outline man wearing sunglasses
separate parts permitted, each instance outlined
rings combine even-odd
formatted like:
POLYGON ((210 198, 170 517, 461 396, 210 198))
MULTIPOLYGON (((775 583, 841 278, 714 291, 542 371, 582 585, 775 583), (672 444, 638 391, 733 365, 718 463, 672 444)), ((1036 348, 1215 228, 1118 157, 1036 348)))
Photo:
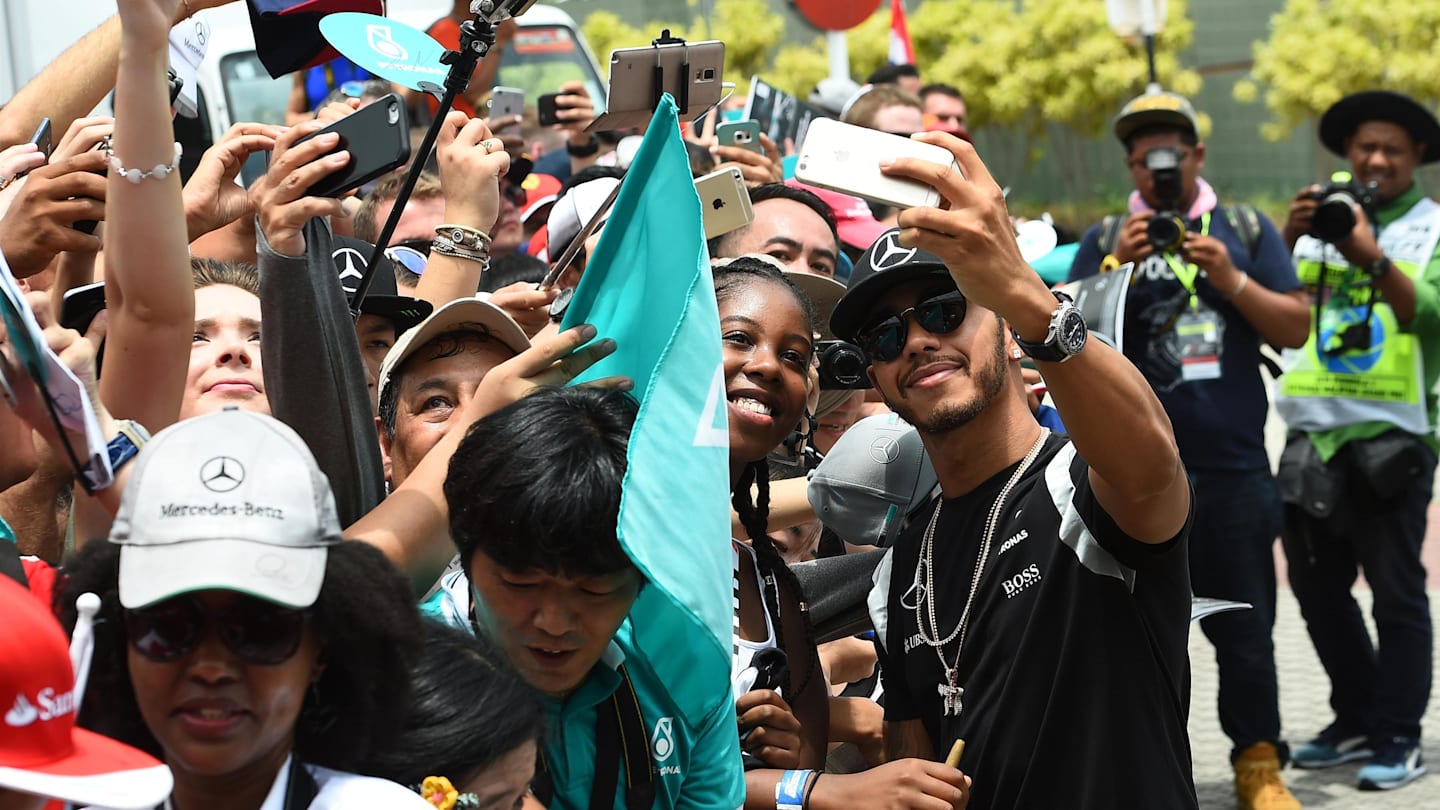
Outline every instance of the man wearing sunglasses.
POLYGON ((1070 280, 1082 279, 1132 261, 1135 265, 1127 302, 1124 351, 1150 382, 1171 420, 1198 501, 1189 561, 1195 594, 1250 603, 1254 608, 1206 617, 1200 627, 1215 647, 1220 680, 1218 707, 1221 726, 1231 741, 1236 794, 1242 808, 1295 810, 1301 806, 1285 787, 1279 772, 1289 755, 1281 735, 1272 633, 1276 596, 1273 549, 1282 516, 1279 493, 1263 439, 1269 403, 1260 369, 1262 341, 1289 349, 1303 344, 1310 324, 1304 294, 1280 235, 1266 217, 1247 205, 1220 205, 1215 191, 1200 175, 1206 160, 1205 144, 1199 140, 1194 109, 1187 99, 1172 93, 1148 93, 1128 102, 1113 125, 1134 184, 1128 216, 1112 216, 1088 230, 1071 266, 1070 280))
POLYGON ((1167 418, 1146 381, 1121 354, 1088 335, 1083 317, 1067 296, 1052 294, 1021 256, 999 188, 970 145, 947 133, 924 133, 916 138, 947 148, 960 170, 907 159, 881 162, 882 171, 936 188, 947 208, 909 208, 860 260, 830 323, 837 336, 860 344, 870 356, 869 376, 889 407, 916 428, 938 476, 942 496, 925 505, 879 565, 869 603, 882 648, 888 757, 943 758, 958 738, 966 741, 959 767, 973 778, 974 807, 1197 807, 1187 738, 1189 583, 1186 559, 1191 492, 1167 418), (1051 434, 1035 421, 1022 390, 1020 359, 1029 353, 1046 381, 1071 437, 1051 434))

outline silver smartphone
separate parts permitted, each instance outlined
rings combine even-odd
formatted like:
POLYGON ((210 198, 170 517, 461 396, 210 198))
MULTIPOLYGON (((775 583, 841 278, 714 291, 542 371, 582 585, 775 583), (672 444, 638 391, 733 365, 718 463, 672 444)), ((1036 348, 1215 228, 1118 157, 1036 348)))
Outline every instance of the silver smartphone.
POLYGON ((679 120, 683 123, 692 120, 719 102, 722 94, 724 43, 719 41, 703 41, 685 44, 672 44, 617 50, 612 52, 607 96, 606 111, 589 127, 589 131, 643 127, 650 121, 662 92, 670 92, 679 107, 679 120), (657 84, 657 66, 661 77, 657 84))
POLYGON ((928 161, 960 171, 952 153, 943 148, 889 133, 848 124, 823 117, 812 122, 799 149, 795 178, 804 183, 902 208, 929 206, 938 206, 941 200, 939 192, 925 184, 905 178, 887 176, 881 173, 878 162, 882 158, 915 158, 928 161))
POLYGON ((740 169, 731 165, 694 180, 694 184, 702 205, 705 238, 709 240, 746 226, 754 220, 753 208, 740 169))
MULTIPOLYGON (((519 116, 523 117, 525 104, 525 91, 517 88, 498 86, 493 88, 489 104, 489 117, 491 121, 510 116, 519 116)), ((513 124, 493 131, 497 135, 520 134, 521 128, 519 124, 513 124)))

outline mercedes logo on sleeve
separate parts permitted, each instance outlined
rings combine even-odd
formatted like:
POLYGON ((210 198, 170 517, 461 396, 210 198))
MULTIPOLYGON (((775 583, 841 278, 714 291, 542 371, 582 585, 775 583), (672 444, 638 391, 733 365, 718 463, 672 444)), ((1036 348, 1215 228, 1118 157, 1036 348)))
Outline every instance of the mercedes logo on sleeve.
POLYGON ((890 231, 882 236, 879 242, 872 248, 870 261, 876 271, 881 271, 902 265, 911 260, 918 253, 918 248, 906 248, 899 244, 899 231, 890 231))
POLYGON ((236 459, 224 456, 218 456, 209 460, 202 465, 200 472, 200 478, 203 485, 212 492, 221 493, 227 493, 237 488, 244 481, 245 473, 243 465, 236 459))

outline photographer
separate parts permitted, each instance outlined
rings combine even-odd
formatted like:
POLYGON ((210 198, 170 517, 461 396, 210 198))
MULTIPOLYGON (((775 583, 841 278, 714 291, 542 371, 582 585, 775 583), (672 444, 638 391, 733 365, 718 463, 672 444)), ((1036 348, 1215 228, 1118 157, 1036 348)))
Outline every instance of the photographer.
POLYGON ((1086 232, 1069 274, 1072 282, 1132 262, 1136 264, 1128 298, 1124 354, 1141 370, 1170 417, 1179 449, 1195 490, 1195 521, 1189 555, 1194 594, 1251 603, 1255 609, 1204 618, 1200 626, 1215 647, 1221 683, 1218 704, 1221 727, 1232 741, 1238 803, 1245 808, 1300 808, 1279 777, 1287 748, 1280 739, 1277 680, 1272 639, 1275 604, 1274 542, 1281 526, 1281 502, 1263 442, 1268 402, 1259 368, 1261 340, 1289 348, 1302 345, 1309 324, 1305 299, 1278 232, 1265 217, 1246 205, 1220 205, 1215 190, 1200 176, 1206 155, 1191 102, 1177 94, 1156 91, 1138 97, 1125 106, 1113 125, 1134 184, 1127 216, 1110 216, 1086 232))
POLYGON ((1420 757, 1421 725, 1431 686, 1432 632, 1420 555, 1435 468, 1435 382, 1440 373, 1440 266, 1434 258, 1440 231, 1440 208, 1414 182, 1417 167, 1440 160, 1440 124, 1427 109, 1397 92, 1358 93, 1338 101, 1320 118, 1320 143, 1349 162, 1354 179, 1338 174, 1327 187, 1311 186, 1297 194, 1284 230, 1302 280, 1314 291, 1315 325, 1306 346, 1289 356, 1276 407, 1293 432, 1279 468, 1286 503, 1283 538, 1291 582, 1320 659, 1331 678, 1330 702, 1336 720, 1293 754, 1296 766, 1315 768, 1368 759, 1357 775, 1360 789, 1399 788, 1425 771, 1420 757), (1359 564, 1372 588, 1378 643, 1373 644, 1351 592, 1359 564))

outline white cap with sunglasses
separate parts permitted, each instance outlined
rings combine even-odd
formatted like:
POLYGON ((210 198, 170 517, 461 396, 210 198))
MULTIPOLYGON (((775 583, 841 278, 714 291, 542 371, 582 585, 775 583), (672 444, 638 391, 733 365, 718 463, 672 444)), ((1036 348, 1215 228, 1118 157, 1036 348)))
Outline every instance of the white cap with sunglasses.
POLYGON ((330 486, 304 442, 285 424, 268 416, 228 409, 179 422, 155 435, 138 456, 110 533, 109 542, 120 544, 119 599, 124 608, 142 608, 181 594, 211 589, 236 591, 291 608, 307 608, 317 600, 324 578, 328 547, 343 540, 330 486))

